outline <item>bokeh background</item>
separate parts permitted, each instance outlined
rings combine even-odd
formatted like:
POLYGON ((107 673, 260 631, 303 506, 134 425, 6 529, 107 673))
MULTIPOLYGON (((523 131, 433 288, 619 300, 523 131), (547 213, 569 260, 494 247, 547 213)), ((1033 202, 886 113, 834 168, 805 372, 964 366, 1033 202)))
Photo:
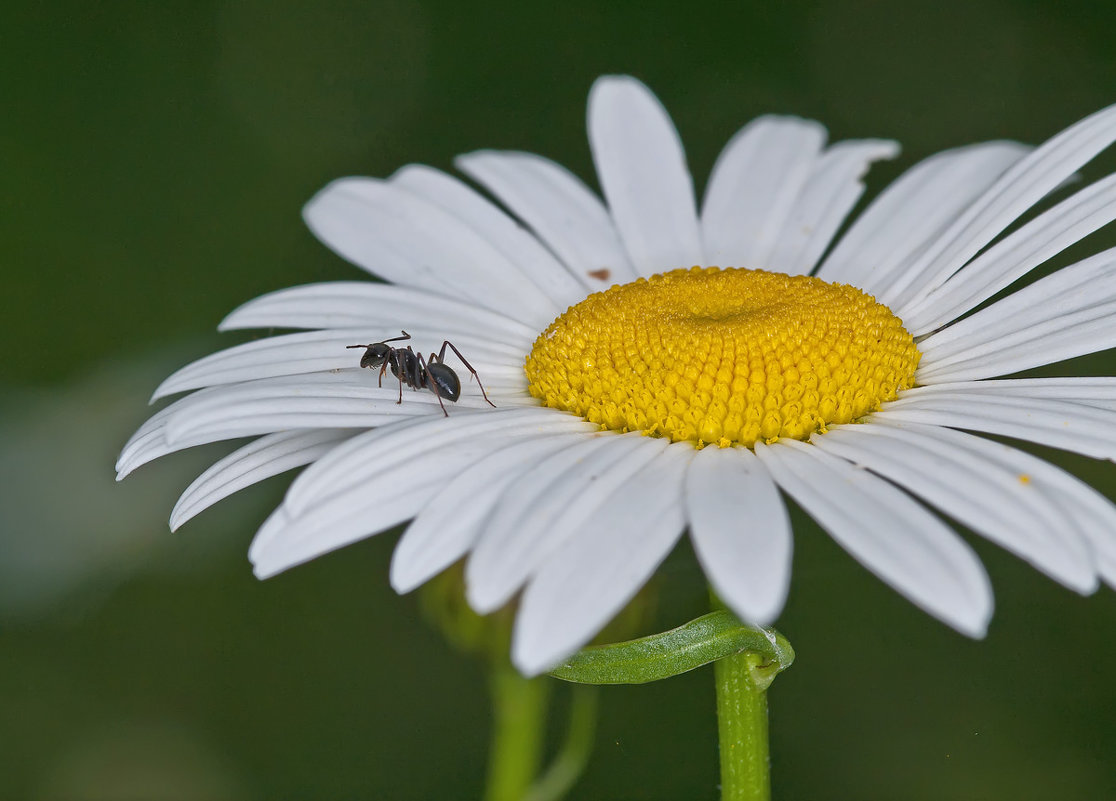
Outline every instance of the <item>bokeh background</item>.
MULTIPOLYGON (((256 527, 281 496, 288 479, 275 479, 220 504, 171 535, 165 522, 179 491, 226 446, 172 455, 114 486, 111 464, 127 436, 149 413, 145 400, 161 378, 186 361, 243 339, 213 329, 236 304, 275 288, 359 274, 312 239, 298 217, 302 203, 331 178, 348 174, 386 175, 409 161, 450 168, 453 155, 483 146, 541 151, 593 179, 583 130, 586 90, 601 72, 633 72, 659 93, 682 131, 699 189, 721 145, 747 119, 770 110, 821 119, 834 137, 897 137, 906 147, 898 162, 874 168, 872 189, 938 149, 997 137, 1037 142, 1116 98, 1116 5, 1090 2, 754 2, 717 5, 570 2, 549 11, 528 3, 468 4, 445 0, 8 3, 0 27, 0 254, 4 296, 0 362, 0 797, 16 799, 406 799, 479 797, 489 717, 482 669, 447 646, 422 618, 417 600, 390 591, 386 568, 398 532, 389 532, 261 584, 253 578, 244 553, 256 527)), ((778 799, 1095 799, 1116 797, 1116 592, 1082 599, 973 537, 996 586, 998 611, 986 641, 970 643, 898 599, 799 515, 791 600, 779 624, 797 648, 799 661, 771 690, 774 782, 778 799)), ((705 669, 653 686, 605 689, 593 762, 571 797, 582 799, 715 799, 717 762, 711 671, 705 669)), ((673 626, 704 610, 704 590, 691 553, 682 545, 659 573, 656 625, 673 626)), ((1114 465, 1039 450, 1114 495, 1114 465)), ((1063 370, 1116 374, 1111 352, 1077 361, 1063 370)), ((1101 231, 1060 262, 1116 244, 1116 233, 1101 231)), ((1106 155, 1083 171, 1088 181, 1116 169, 1106 155)))

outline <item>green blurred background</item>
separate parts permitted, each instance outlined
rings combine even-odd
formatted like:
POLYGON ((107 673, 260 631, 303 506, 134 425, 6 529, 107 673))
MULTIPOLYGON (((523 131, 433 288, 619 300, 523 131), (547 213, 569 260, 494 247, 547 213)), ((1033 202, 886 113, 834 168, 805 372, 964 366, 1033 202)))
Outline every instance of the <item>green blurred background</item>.
MULTIPOLYGON (((0 14, 0 243, 5 296, 0 380, 0 799, 406 799, 479 797, 488 723, 484 675, 476 663, 453 652, 423 621, 415 597, 397 597, 387 585, 387 564, 398 532, 387 533, 261 584, 253 578, 244 553, 256 527, 283 494, 285 478, 242 492, 170 535, 165 522, 178 492, 226 446, 170 456, 114 486, 111 466, 123 441, 149 413, 144 401, 162 376, 191 359, 242 340, 214 333, 216 322, 236 305, 269 289, 360 275, 313 240, 298 218, 302 203, 326 181, 345 174, 386 175, 412 160, 448 169, 455 154, 484 146, 541 152, 592 178, 583 128, 586 90, 601 72, 633 72, 658 92, 682 131, 699 189, 721 145, 747 119, 770 110, 818 118, 834 137, 894 136, 906 147, 899 163, 875 168, 872 189, 935 150, 990 138, 1041 140, 1116 98, 1115 7, 1108 3, 968 2, 737 3, 706 7, 643 3, 487 4, 417 1, 16 3, 0 14)), ((778 799, 1100 799, 1116 797, 1116 596, 1108 588, 1084 600, 973 537, 995 583, 998 609, 987 641, 971 643, 902 602, 799 515, 791 602, 780 621, 800 659, 772 688, 773 776, 778 799)), ((717 762, 711 671, 705 669, 653 686, 606 689, 594 759, 572 797, 582 799, 715 799, 717 762)), ((704 591, 692 555, 682 546, 660 572, 656 624, 671 626, 703 611, 704 591)), ((1116 468, 1044 451, 1113 496, 1116 468)), ((1116 374, 1111 352, 1076 362, 1065 370, 1116 374)), ((1101 232, 1061 261, 1116 244, 1116 232, 1101 232)), ((1092 180, 1116 168, 1107 155, 1084 171, 1092 180)))

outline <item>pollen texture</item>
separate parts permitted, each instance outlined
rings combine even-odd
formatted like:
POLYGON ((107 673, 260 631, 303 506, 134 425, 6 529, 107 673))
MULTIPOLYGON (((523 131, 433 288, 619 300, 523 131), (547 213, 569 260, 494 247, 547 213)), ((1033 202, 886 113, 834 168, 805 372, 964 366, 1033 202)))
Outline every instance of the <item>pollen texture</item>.
POLYGON ((911 386, 920 355, 911 336, 891 310, 860 290, 810 277, 734 268, 696 268, 676 270, 595 293, 562 314, 538 337, 525 363, 531 394, 550 407, 572 412, 606 428, 725 447, 784 438, 804 439, 830 425, 855 421, 911 386))

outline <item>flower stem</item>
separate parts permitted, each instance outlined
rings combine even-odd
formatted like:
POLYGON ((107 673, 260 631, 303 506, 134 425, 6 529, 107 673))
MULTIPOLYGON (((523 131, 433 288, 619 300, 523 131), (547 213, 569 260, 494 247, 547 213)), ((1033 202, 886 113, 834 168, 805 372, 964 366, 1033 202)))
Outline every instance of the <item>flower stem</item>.
POLYGON ((718 660, 714 666, 719 729, 722 801, 769 801, 771 795, 769 762, 768 717, 766 687, 771 683, 762 677, 763 657, 753 652, 744 652, 718 660))
POLYGON ((565 742, 553 762, 531 787, 523 801, 556 801, 565 797, 584 772, 592 750, 596 726, 598 688, 594 686, 577 686, 573 688, 569 725, 565 742))
POLYGON ((538 774, 544 741, 548 688, 546 679, 527 679, 520 675, 509 663, 497 660, 491 667, 490 690, 492 699, 493 721, 485 801, 522 801, 538 774))

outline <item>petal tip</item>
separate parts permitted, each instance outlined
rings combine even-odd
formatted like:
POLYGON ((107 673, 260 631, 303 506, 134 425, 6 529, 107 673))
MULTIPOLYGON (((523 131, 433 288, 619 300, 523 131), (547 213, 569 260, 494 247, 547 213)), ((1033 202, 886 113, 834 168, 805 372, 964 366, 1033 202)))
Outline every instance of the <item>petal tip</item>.
POLYGON ((478 614, 485 615, 496 611, 503 606, 507 599, 504 593, 500 592, 498 586, 492 581, 469 580, 467 569, 466 582, 466 599, 468 603, 478 614))
POLYGON ((183 524, 194 517, 195 513, 192 508, 183 503, 184 498, 174 505, 168 523, 170 529, 172 533, 177 531, 183 524))
POLYGON ((414 590, 423 583, 421 577, 417 571, 410 567, 401 559, 396 556, 399 552, 398 545, 393 555, 389 569, 389 584, 397 594, 404 595, 414 590))
POLYGON ((511 660, 514 667, 523 675, 528 678, 537 676, 558 665, 566 654, 555 655, 553 648, 547 648, 545 643, 537 643, 525 642, 523 636, 517 636, 514 640, 512 646, 511 660))
POLYGON ((657 97, 646 84, 633 76, 622 74, 612 74, 599 76, 594 82, 590 90, 588 98, 588 107, 592 116, 594 109, 598 108, 601 103, 613 104, 623 99, 636 100, 650 100, 657 105, 662 105, 657 97))

